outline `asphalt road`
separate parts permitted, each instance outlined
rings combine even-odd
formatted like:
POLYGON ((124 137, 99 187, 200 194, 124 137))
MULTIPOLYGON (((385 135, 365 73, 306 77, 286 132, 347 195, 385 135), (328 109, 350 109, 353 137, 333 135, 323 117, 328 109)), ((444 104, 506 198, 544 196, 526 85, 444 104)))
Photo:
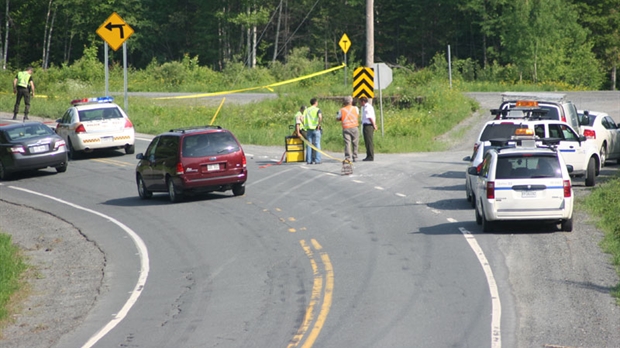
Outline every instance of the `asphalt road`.
MULTIPOLYGON (((519 224, 491 234, 482 233, 464 196, 464 157, 471 153, 471 137, 491 115, 484 110, 455 128, 466 135, 459 139, 449 137, 453 151, 417 154, 378 155, 374 162, 355 163, 352 175, 341 175, 341 163, 327 158, 322 165, 278 164, 284 148, 243 146, 248 155, 249 179, 245 196, 235 197, 229 192, 190 198, 179 204, 169 204, 165 195, 155 195, 151 201, 139 200, 134 181, 135 158, 118 152, 100 153, 72 163, 66 173, 41 172, 0 185, 0 202, 56 218, 80 233, 64 235, 95 246, 93 259, 78 262, 101 264, 99 276, 85 282, 99 285, 95 294, 88 288, 74 298, 92 298, 74 309, 82 315, 55 317, 47 307, 45 325, 30 324, 28 336, 49 334, 62 322, 74 322, 43 343, 28 346, 74 347, 92 343, 96 347, 124 346, 141 347, 285 347, 431 347, 529 347, 556 346, 609 347, 620 346, 620 314, 609 291, 619 280, 607 256, 597 247, 602 235, 583 212, 577 212, 573 233, 558 232, 546 226, 519 224)), ((570 93, 578 107, 607 112, 616 119, 620 106, 617 93, 570 93)), ((498 106, 499 94, 472 93, 485 109, 498 106)), ((19 226, 14 215, 0 215, 3 225, 19 226)), ((577 197, 589 194, 582 182, 574 184, 577 197)), ((617 164, 604 168, 601 179, 616 173, 617 164)), ((148 140, 142 137, 135 150, 144 151, 148 140)), ((20 338, 10 341, 19 347, 20 338)), ((44 227, 37 234, 46 236, 44 227)))

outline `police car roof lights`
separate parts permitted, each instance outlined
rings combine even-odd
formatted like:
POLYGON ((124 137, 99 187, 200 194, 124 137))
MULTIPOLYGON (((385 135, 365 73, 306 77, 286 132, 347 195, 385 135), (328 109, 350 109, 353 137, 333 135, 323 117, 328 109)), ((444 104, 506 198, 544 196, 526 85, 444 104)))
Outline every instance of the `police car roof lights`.
POLYGON ((94 97, 90 98, 76 99, 71 101, 71 105, 81 105, 91 103, 112 103, 114 100, 114 98, 110 96, 104 96, 100 97, 94 97))

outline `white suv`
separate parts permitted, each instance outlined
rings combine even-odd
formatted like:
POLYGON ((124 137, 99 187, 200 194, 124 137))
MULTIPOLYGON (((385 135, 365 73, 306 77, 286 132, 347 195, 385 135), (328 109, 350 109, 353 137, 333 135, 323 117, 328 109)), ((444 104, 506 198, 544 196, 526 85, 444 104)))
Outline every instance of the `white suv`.
POLYGON ((572 167, 566 164, 560 154, 560 150, 553 145, 541 145, 540 141, 531 138, 527 140, 507 142, 505 146, 494 149, 489 149, 484 156, 480 172, 474 167, 468 168, 468 173, 476 177, 475 186, 475 214, 476 222, 481 225, 484 232, 492 232, 500 220, 544 221, 559 224, 562 231, 570 232, 573 228, 573 192, 569 173, 572 167))
POLYGON ((584 177, 586 186, 595 186, 595 179, 599 174, 601 166, 601 162, 599 152, 597 147, 592 140, 588 140, 585 136, 579 134, 568 124, 564 122, 552 120, 508 119, 502 120, 496 120, 487 122, 481 131, 476 142, 475 149, 482 144, 488 145, 492 139, 505 139, 510 137, 519 128, 528 128, 533 130, 535 135, 541 138, 551 138, 560 139, 557 148, 565 162, 574 168, 570 176, 577 177, 584 177))

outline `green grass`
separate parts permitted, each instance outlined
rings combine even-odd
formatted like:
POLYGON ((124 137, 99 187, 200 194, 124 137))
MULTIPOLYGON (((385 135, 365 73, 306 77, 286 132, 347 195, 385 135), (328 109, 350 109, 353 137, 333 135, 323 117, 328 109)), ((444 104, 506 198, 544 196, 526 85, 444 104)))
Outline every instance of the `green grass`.
MULTIPOLYGON (((600 244, 602 250, 610 255, 612 264, 616 267, 616 271, 620 274, 620 219, 618 219, 618 212, 620 212, 620 177, 616 177, 601 184, 595 189, 584 199, 583 204, 586 210, 592 215, 596 217, 596 224, 604 233, 604 237, 600 244)), ((620 305, 620 284, 616 284, 611 290, 612 295, 617 298, 620 305)))
POLYGON ((12 239, 10 235, 0 233, 0 327, 11 319, 9 316, 11 307, 10 302, 13 297, 24 287, 22 280, 22 274, 26 271, 27 267, 21 255, 18 247, 12 243, 12 239))

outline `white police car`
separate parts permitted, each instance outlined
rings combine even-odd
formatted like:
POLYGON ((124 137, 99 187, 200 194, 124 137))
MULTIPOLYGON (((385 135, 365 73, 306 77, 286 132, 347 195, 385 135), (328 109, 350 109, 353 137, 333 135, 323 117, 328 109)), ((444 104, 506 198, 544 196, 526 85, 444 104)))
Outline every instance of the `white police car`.
POLYGON ((527 134, 524 139, 518 137, 506 142, 504 146, 486 151, 479 173, 474 166, 468 169, 468 174, 475 176, 475 197, 476 203, 475 212, 476 222, 481 225, 484 232, 493 231, 498 221, 507 220, 538 221, 552 222, 560 225, 561 230, 569 232, 573 230, 573 193, 570 174, 572 166, 566 164, 555 144, 542 145, 539 139, 535 139, 532 130, 517 131, 517 135, 527 134))
POLYGON ((71 159, 75 159, 80 152, 91 152, 98 149, 124 149, 126 154, 133 154, 135 150, 135 131, 132 123, 126 114, 117 104, 113 103, 113 97, 99 97, 95 98, 77 99, 71 102, 71 106, 57 122, 56 131, 66 142, 67 150, 71 159))

